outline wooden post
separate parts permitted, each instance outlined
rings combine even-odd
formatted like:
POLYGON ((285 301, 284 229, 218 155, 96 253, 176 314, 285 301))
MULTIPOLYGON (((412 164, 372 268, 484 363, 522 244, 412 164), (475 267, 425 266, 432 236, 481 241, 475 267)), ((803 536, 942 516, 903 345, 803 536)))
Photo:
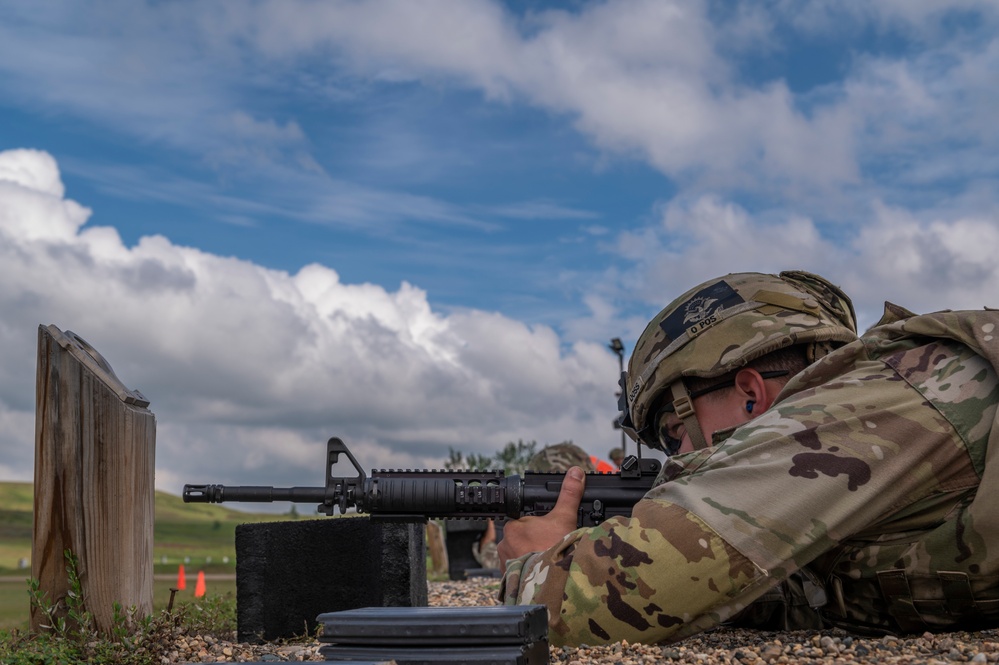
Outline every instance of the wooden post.
MULTIPOLYGON (((126 389, 103 357, 80 337, 51 325, 39 327, 37 377, 32 574, 51 603, 57 604, 63 616, 69 584, 63 551, 70 550, 77 558, 85 606, 94 617, 97 628, 106 634, 113 625, 113 602, 119 602, 125 608, 135 607, 139 617, 152 613, 155 432, 155 418, 141 392, 126 389)), ((32 606, 30 617, 31 630, 38 631, 48 618, 32 606)))
POLYGON ((428 520, 426 526, 426 535, 425 535, 427 547, 432 563, 432 572, 436 575, 442 575, 448 572, 448 562, 442 526, 433 520, 428 520))

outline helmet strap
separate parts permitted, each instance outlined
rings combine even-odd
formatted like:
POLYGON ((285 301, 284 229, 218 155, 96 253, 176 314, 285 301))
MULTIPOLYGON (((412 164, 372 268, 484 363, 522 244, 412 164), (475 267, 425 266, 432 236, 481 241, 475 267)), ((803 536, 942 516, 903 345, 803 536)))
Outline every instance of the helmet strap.
POLYGON ((707 448, 708 444, 699 423, 688 391, 682 380, 672 382, 670 388, 673 399, 673 405, 676 416, 680 419, 695 450, 707 448))

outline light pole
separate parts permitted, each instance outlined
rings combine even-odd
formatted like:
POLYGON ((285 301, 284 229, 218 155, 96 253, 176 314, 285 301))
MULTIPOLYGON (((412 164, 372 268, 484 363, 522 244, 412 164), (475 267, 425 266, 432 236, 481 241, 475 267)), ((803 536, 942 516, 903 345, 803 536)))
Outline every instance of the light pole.
MULTIPOLYGON (((624 346, 620 338, 614 338, 610 339, 610 344, 607 346, 617 355, 619 362, 619 377, 623 372, 623 368, 624 346)), ((619 420, 615 418, 614 427, 621 430, 621 447, 626 456, 626 439, 624 430, 621 428, 619 420)), ((619 391, 616 396, 620 398, 621 394, 619 391)))

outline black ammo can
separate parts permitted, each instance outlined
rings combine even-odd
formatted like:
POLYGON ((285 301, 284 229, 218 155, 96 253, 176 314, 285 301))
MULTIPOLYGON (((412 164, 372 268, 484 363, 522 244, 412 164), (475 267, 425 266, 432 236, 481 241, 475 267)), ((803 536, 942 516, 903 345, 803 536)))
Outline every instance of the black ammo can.
POLYGON ((549 647, 547 633, 547 609, 542 605, 523 606, 431 607, 402 608, 372 607, 321 614, 317 619, 322 628, 320 653, 328 661, 394 661, 399 665, 546 665, 549 661, 549 647))

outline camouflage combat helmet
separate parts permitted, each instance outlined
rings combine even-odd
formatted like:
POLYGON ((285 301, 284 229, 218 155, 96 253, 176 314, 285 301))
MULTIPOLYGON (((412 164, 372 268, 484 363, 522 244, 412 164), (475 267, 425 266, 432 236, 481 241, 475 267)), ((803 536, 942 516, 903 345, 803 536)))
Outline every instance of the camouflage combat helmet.
POLYGON ((566 471, 573 466, 581 466, 586 473, 595 471, 594 465, 589 455, 578 446, 570 442, 563 442, 546 447, 531 457, 527 464, 526 469, 530 471, 548 472, 559 471, 566 471))
POLYGON ((756 273, 736 273, 701 284, 676 299, 653 319, 640 337, 631 356, 626 375, 622 377, 622 412, 620 424, 631 437, 653 447, 675 454, 677 443, 668 439, 660 429, 663 410, 671 405, 684 424, 695 448, 702 448, 708 445, 696 418, 684 377, 712 378, 723 375, 771 352, 794 345, 806 345, 807 359, 811 362, 843 344, 856 339, 856 318, 851 300, 844 292, 821 277, 802 271, 787 271, 776 275, 756 273))

